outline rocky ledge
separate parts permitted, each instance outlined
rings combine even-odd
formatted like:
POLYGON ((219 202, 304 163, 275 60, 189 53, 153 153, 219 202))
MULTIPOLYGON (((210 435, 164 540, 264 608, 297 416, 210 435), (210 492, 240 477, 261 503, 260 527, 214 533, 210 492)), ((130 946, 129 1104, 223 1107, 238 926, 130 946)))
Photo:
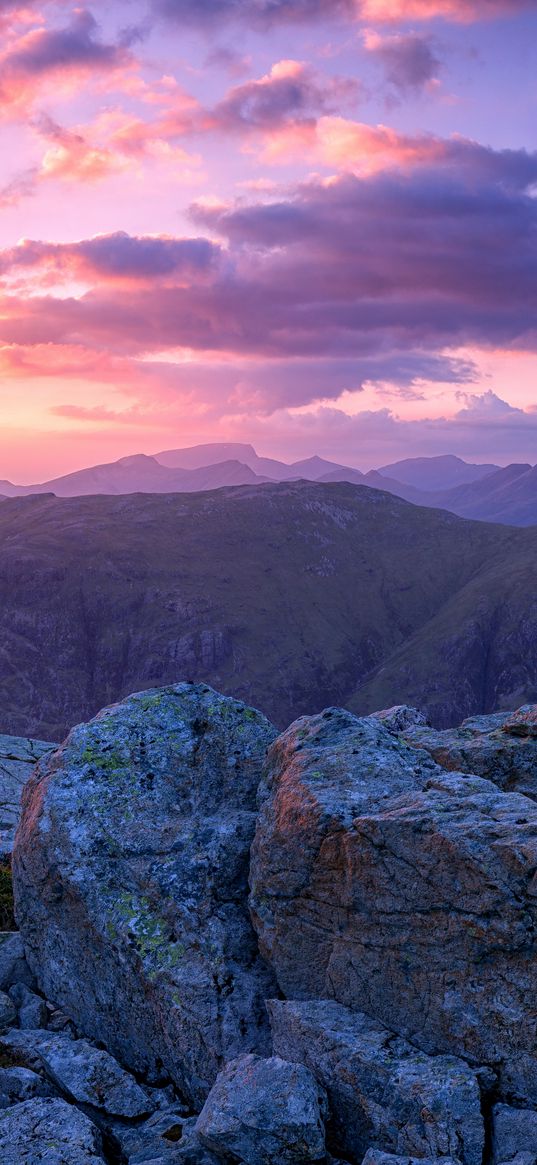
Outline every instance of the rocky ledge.
POLYGON ((281 737, 259 712, 201 685, 182 685, 135 695, 74 730, 62 747, 41 757, 23 795, 23 809, 12 858, 18 932, 0 936, 0 1159, 8 1165, 180 1165, 362 1165, 442 1162, 446 1165, 537 1165, 537 708, 476 719, 446 733, 433 732, 415 709, 395 708, 361 719, 339 708, 297 721, 281 737))

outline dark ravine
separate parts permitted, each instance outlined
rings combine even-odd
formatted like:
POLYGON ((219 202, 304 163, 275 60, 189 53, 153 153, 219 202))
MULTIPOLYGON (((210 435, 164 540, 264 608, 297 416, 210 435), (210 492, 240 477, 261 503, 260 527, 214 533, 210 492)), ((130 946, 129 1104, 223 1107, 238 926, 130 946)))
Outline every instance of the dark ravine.
POLYGON ((219 690, 258 707, 281 729, 299 715, 337 703, 361 714, 401 701, 425 708, 436 727, 455 725, 466 717, 537 700, 537 627, 535 589, 537 529, 520 530, 464 521, 444 512, 416 507, 386 493, 353 484, 300 482, 219 490, 210 493, 57 499, 52 497, 9 499, 0 506, 0 632, 3 648, 0 664, 0 732, 46 740, 62 740, 71 725, 89 718, 103 706, 136 690, 187 679, 211 683, 219 690))
POLYGON ((471 721, 445 733, 429 728, 418 711, 402 705, 361 719, 338 707, 296 721, 280 737, 260 713, 203 685, 185 684, 136 694, 74 730, 60 749, 42 757, 25 789, 13 863, 18 934, 0 936, 0 1157, 8 1165, 43 1159, 46 1165, 363 1165, 448 1165, 534 1165, 537 1160, 536 1012, 537 962, 537 706, 471 721))

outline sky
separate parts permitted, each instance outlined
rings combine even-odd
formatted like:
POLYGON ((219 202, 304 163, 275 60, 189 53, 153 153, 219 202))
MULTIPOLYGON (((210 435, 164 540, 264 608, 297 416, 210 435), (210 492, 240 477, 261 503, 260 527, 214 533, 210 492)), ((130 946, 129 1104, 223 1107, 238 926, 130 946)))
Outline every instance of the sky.
POLYGON ((59 0, 0 0, 0 477, 26 484, 122 456, 212 441, 251 441, 260 453, 292 460, 315 453, 367 470, 404 457, 453 453, 472 461, 537 462, 537 0, 114 0, 81 8, 59 0))

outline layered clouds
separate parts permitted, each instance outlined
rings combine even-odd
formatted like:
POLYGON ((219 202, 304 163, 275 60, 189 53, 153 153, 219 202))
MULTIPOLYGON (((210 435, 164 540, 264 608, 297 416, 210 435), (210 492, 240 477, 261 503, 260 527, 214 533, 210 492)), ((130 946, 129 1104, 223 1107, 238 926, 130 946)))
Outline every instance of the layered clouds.
POLYGON ((118 1, 100 23, 92 11, 62 5, 0 6, 6 27, 1 65, 5 132, 17 146, 3 151, 3 201, 6 217, 1 249, 0 410, 13 449, 37 449, 40 439, 56 451, 64 435, 74 462, 91 449, 122 452, 188 440, 252 438, 270 452, 299 456, 315 450, 366 467, 406 452, 453 452, 502 460, 528 455, 537 427, 531 385, 537 362, 537 153, 515 138, 491 143, 446 127, 446 110, 458 109, 456 61, 466 61, 456 27, 506 17, 531 20, 532 3, 350 2, 216 0, 206 5, 160 0, 134 10, 118 1), (281 27, 295 30, 294 55, 281 55, 281 27), (240 25, 248 39, 238 49, 225 37, 240 25), (438 127, 425 118, 425 102, 438 102, 438 127), (386 92, 397 98, 386 124, 386 92), (25 393, 9 394, 11 384, 25 384, 25 393))

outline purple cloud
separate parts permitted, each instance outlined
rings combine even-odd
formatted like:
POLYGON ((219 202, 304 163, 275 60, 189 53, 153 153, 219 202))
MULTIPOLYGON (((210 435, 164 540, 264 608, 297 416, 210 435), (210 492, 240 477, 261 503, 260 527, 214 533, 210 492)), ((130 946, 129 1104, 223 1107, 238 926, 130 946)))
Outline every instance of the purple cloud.
MULTIPOLYGON (((471 381, 472 369, 449 361, 449 348, 492 345, 537 351, 537 204, 527 189, 537 178, 537 156, 520 152, 494 153, 465 142, 451 142, 435 171, 418 166, 411 174, 382 174, 365 180, 350 176, 328 183, 311 181, 277 204, 255 204, 228 210, 195 207, 193 218, 225 238, 221 252, 208 239, 136 239, 120 234, 63 246, 29 243, 0 255, 3 271, 50 264, 68 280, 81 271, 93 290, 78 298, 32 297, 27 300, 3 297, 0 339, 14 344, 79 344, 133 358, 183 346, 230 360, 289 361, 290 376, 259 395, 265 407, 304 402, 305 382, 294 391, 292 369, 297 361, 355 362, 348 388, 369 379, 407 384, 422 379, 471 381), (128 282, 120 297, 113 288, 118 277, 128 282)), ((318 383, 307 400, 318 399, 318 383)))
POLYGON ((99 236, 73 244, 50 244, 29 240, 0 255, 0 270, 8 271, 18 268, 52 267, 66 275, 70 272, 104 280, 151 280, 166 276, 201 275, 212 270, 220 259, 221 247, 203 238, 172 238, 164 236, 133 237, 123 231, 108 235, 99 236))
POLYGON ((18 73, 36 75, 60 68, 84 66, 115 67, 125 59, 124 48, 104 43, 99 38, 99 27, 94 17, 89 11, 81 9, 76 11, 69 25, 61 29, 38 29, 24 38, 22 48, 9 53, 3 60, 3 68, 18 73))
POLYGON ((252 80, 231 89, 225 97, 213 110, 209 117, 211 127, 226 131, 240 131, 256 129, 269 130, 282 125, 287 121, 304 121, 336 110, 341 111, 344 104, 355 103, 361 87, 357 81, 340 78, 319 78, 313 70, 294 60, 286 60, 274 65, 269 73, 260 79, 252 80))
POLYGON ((364 39, 366 50, 381 67, 387 81, 401 94, 418 92, 437 78, 442 64, 434 51, 429 38, 415 33, 381 36, 376 33, 368 32, 364 39))
POLYGON ((160 0, 153 0, 152 7, 156 13, 178 22, 203 27, 237 20, 254 27, 264 27, 280 23, 306 23, 340 18, 349 19, 353 18, 356 10, 354 0, 201 0, 160 0))
POLYGON ((265 28, 272 25, 294 23, 310 23, 334 20, 355 21, 361 18, 370 22, 404 23, 409 20, 431 20, 437 18, 460 21, 484 20, 514 15, 537 6, 537 0, 201 0, 151 0, 151 7, 156 14, 181 23, 203 28, 234 21, 239 21, 253 28, 265 28))

